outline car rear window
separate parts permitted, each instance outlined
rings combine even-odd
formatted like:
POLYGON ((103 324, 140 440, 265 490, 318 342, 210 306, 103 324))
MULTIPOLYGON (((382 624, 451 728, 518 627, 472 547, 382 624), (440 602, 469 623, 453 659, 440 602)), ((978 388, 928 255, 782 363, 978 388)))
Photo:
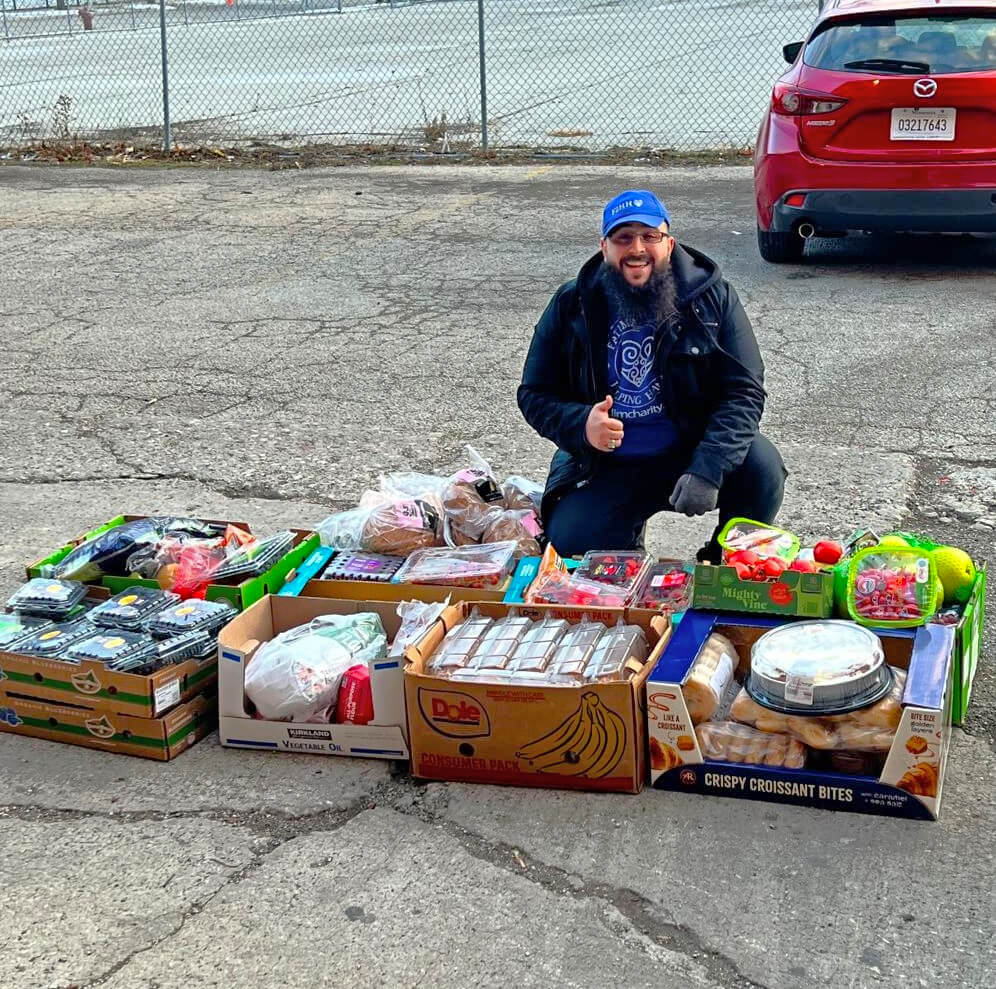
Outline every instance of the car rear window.
POLYGON ((996 14, 987 16, 933 14, 928 16, 879 15, 869 18, 830 22, 821 27, 806 46, 803 58, 805 64, 816 68, 856 72, 930 74, 972 72, 996 69, 996 14))

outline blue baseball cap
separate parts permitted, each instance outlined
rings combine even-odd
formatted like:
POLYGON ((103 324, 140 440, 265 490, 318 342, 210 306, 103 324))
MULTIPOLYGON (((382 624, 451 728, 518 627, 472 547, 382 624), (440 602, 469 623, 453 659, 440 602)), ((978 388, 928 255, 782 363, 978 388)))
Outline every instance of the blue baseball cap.
POLYGON ((653 193, 647 190, 626 190, 610 200, 603 210, 602 236, 607 237, 615 227, 625 223, 637 222, 657 228, 665 221, 670 227, 670 217, 666 208, 653 193))

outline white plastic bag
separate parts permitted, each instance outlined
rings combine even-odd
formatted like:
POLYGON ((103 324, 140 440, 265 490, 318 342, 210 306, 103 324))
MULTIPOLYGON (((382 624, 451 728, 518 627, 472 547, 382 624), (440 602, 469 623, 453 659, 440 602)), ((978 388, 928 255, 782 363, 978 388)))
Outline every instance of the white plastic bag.
POLYGON ((341 677, 352 666, 385 657, 387 638, 379 617, 371 612, 350 615, 323 615, 306 625, 288 630, 262 646, 248 665, 245 675, 245 692, 263 718, 270 720, 309 720, 335 706, 341 677))

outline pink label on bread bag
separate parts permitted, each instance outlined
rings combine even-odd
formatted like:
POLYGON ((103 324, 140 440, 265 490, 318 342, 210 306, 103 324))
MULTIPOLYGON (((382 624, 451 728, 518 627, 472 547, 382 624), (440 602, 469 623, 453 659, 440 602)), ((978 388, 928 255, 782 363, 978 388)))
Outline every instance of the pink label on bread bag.
POLYGON ((524 516, 521 523, 524 529, 534 538, 538 538, 542 530, 535 512, 531 512, 524 516))
POLYGON ((427 528, 426 522, 420 507, 415 500, 397 502, 395 506, 396 524, 402 528, 421 530, 427 528))
POLYGON ((479 469, 468 468, 458 472, 454 477, 454 481, 458 483, 465 483, 474 484, 479 480, 487 476, 485 472, 479 469))

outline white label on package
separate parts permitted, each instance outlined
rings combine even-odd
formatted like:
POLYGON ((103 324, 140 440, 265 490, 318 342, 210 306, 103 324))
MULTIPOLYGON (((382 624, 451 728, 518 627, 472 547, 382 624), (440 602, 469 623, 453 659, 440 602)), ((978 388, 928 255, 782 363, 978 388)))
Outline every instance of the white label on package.
POLYGON ((811 678, 800 676, 787 676, 785 691, 785 699, 791 702, 808 705, 812 705, 814 693, 813 688, 813 682, 811 678))
POLYGON ((916 583, 921 584, 927 583, 929 576, 929 561, 925 558, 919 558, 916 562, 916 583))
POLYGON ((734 668, 733 661, 730 656, 724 653, 720 658, 719 662, 710 680, 710 685, 713 692, 718 699, 722 698, 733 676, 734 668))
POLYGON ((154 714, 157 715, 168 708, 173 706, 179 703, 181 694, 180 689, 180 680, 176 679, 156 689, 154 696, 154 714))

